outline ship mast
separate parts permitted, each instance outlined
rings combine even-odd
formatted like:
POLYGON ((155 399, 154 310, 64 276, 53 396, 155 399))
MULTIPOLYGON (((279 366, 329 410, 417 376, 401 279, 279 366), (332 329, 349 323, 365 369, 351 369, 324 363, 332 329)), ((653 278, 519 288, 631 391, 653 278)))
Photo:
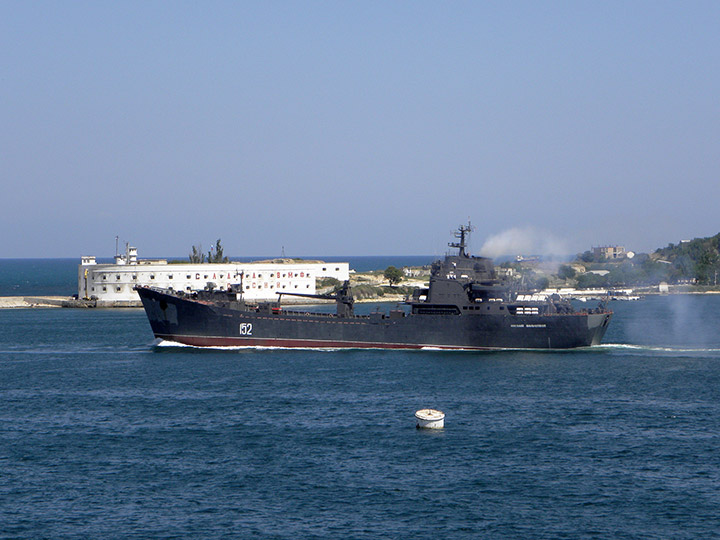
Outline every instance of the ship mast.
POLYGON ((454 232, 454 236, 460 240, 459 242, 454 242, 448 243, 449 247, 456 248, 459 250, 458 255, 464 257, 468 257, 466 250, 467 245, 466 238, 470 233, 474 229, 469 221, 467 226, 460 225, 457 231, 454 232))

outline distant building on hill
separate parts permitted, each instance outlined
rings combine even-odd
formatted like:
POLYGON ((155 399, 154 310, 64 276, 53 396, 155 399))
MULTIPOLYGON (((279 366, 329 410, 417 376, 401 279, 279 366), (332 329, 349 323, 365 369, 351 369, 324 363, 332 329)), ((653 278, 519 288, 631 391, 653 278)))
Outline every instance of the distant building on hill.
POLYGON ((536 263, 541 261, 542 257, 538 255, 529 255, 531 256, 523 255, 517 255, 516 258, 516 262, 536 263))
POLYGON ((592 250, 593 254, 596 259, 600 259, 604 258, 609 260, 618 259, 623 259, 627 257, 627 252, 623 246, 601 246, 599 247, 593 247, 592 250))

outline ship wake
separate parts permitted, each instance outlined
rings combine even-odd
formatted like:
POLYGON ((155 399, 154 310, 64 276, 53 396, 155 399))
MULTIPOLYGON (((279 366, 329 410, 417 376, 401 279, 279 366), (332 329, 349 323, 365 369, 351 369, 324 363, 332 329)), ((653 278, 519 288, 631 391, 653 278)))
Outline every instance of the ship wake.
POLYGON ((187 344, 168 340, 158 340, 154 343, 154 347, 161 348, 182 348, 202 350, 235 351, 270 350, 309 350, 323 352, 335 352, 349 349, 337 347, 293 347, 271 346, 248 345, 244 346, 233 346, 203 345, 203 346, 187 344))
POLYGON ((646 345, 636 344, 609 343, 595 346, 592 349, 602 350, 619 351, 642 352, 676 354, 694 354, 703 353, 720 354, 720 348, 714 347, 697 347, 646 345))

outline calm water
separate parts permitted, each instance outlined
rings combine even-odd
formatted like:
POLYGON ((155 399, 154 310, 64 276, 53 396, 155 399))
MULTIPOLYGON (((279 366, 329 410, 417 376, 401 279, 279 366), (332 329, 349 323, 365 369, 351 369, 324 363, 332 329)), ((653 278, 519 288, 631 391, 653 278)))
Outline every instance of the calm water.
POLYGON ((388 538, 657 538, 718 538, 720 493, 720 297, 683 296, 611 304, 617 311, 603 348, 568 352, 465 353, 356 351, 208 350, 156 346, 141 310, 2 310, 0 321, 0 538, 388 538), (446 411, 446 428, 439 433, 415 430, 413 412, 428 406, 446 411))
POLYGON ((78 292, 77 282, 79 259, 71 259, 0 259, 0 296, 11 296, 34 295, 43 296, 64 295, 69 296, 78 292))

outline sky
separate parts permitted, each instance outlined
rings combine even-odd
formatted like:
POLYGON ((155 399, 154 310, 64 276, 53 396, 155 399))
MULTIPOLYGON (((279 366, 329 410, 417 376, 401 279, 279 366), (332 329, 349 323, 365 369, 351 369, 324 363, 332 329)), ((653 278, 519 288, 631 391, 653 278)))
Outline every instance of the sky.
POLYGON ((113 256, 116 237, 137 247, 140 256, 185 256, 195 244, 207 251, 219 237, 228 256, 443 254, 458 225, 472 222, 471 251, 581 252, 595 245, 619 245, 641 252, 720 232, 720 1, 499 2, 373 1, 358 2, 20 1, 0 0, 0 258, 113 256))

